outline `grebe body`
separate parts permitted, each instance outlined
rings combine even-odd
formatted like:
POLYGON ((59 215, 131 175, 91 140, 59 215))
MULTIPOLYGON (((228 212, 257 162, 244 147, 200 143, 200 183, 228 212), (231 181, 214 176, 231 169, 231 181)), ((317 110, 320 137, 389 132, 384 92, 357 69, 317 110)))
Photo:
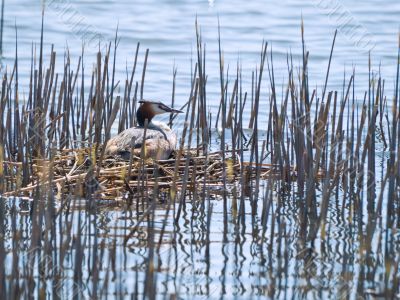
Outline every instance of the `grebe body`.
POLYGON ((150 157, 159 160, 168 159, 175 148, 177 143, 177 137, 173 130, 164 123, 155 121, 151 121, 155 115, 166 113, 181 113, 182 111, 171 108, 160 102, 156 102, 147 100, 142 100, 138 102, 141 104, 137 111, 137 122, 138 126, 126 129, 108 141, 105 151, 106 155, 119 155, 126 159, 130 158, 132 151, 135 156, 140 156, 143 145, 144 145, 146 159, 150 157), (145 132, 146 119, 148 124, 145 132))

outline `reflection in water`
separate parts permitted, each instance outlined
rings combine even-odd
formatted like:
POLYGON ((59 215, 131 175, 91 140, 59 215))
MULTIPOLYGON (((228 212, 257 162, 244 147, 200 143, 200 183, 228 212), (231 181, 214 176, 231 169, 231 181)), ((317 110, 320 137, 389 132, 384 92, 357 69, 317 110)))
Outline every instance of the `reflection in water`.
MULTIPOLYGON (((223 212, 223 201, 220 199, 198 203, 191 196, 185 204, 181 218, 178 223, 174 223, 173 210, 165 204, 158 204, 153 215, 137 214, 129 210, 119 209, 110 210, 97 207, 90 209, 76 209, 73 198, 67 198, 51 210, 51 202, 36 203, 16 198, 3 200, 1 210, 4 236, 1 257, 5 260, 4 279, 9 280, 9 292, 14 295, 27 294, 36 297, 55 295, 67 298, 77 295, 86 297, 125 296, 137 296, 145 293, 149 296, 188 298, 218 298, 223 296, 242 298, 265 296, 272 298, 343 298, 366 295, 366 288, 391 294, 384 281, 377 278, 389 278, 394 275, 386 267, 399 259, 398 248, 400 235, 386 230, 377 224, 377 235, 371 245, 364 245, 364 234, 349 218, 351 212, 338 201, 330 206, 328 214, 336 221, 328 223, 323 234, 312 246, 304 243, 298 220, 300 198, 282 194, 274 200, 266 229, 261 225, 262 217, 260 208, 256 215, 251 215, 251 203, 246 199, 244 220, 238 218, 233 209, 239 195, 233 195, 228 202, 230 211, 225 220, 223 212), (144 222, 131 234, 126 246, 124 239, 139 220, 145 218, 144 222), (49 224, 51 214, 58 216, 49 224), (47 209, 40 214, 39 207, 47 209), (365 251, 370 246, 371 252, 365 251)), ((260 191, 265 192, 266 185, 260 191)))

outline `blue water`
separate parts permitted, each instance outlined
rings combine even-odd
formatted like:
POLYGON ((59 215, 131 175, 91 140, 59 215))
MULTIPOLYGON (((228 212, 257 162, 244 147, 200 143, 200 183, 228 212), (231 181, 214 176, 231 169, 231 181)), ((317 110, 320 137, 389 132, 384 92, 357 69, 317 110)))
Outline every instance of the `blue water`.
MULTIPOLYGON (((324 82, 334 31, 338 29, 329 82, 329 89, 341 89, 344 73, 349 77, 354 66, 356 70, 356 93, 360 99, 368 85, 368 54, 371 50, 373 72, 381 71, 386 81, 387 91, 393 90, 399 29, 400 2, 394 0, 384 1, 372 0, 360 2, 355 0, 347 1, 310 0, 302 1, 220 1, 216 0, 186 1, 82 1, 66 0, 36 1, 21 0, 6 2, 5 17, 3 66, 13 66, 15 54, 15 23, 18 29, 18 50, 20 62, 20 76, 26 79, 29 74, 32 43, 39 44, 42 4, 45 9, 45 32, 44 39, 48 55, 52 43, 58 54, 58 64, 62 66, 64 50, 68 47, 72 57, 72 65, 76 64, 85 41, 85 64, 88 74, 92 67, 99 42, 103 45, 114 39, 117 26, 120 39, 116 69, 118 81, 126 79, 126 68, 131 69, 137 42, 141 43, 139 60, 142 64, 146 48, 150 49, 144 96, 169 102, 171 97, 173 67, 177 68, 176 101, 180 104, 187 100, 190 90, 190 76, 196 49, 195 30, 195 19, 197 15, 207 54, 206 72, 208 76, 207 92, 210 100, 218 99, 219 83, 218 42, 218 19, 221 25, 221 34, 225 65, 234 75, 238 59, 243 71, 244 89, 250 91, 251 72, 256 69, 263 40, 267 41, 272 50, 277 87, 286 84, 287 74, 286 55, 291 52, 294 57, 294 64, 299 65, 301 61, 301 20, 303 16, 307 49, 310 53, 309 67, 310 86, 321 87, 324 82)), ((265 75, 264 97, 268 91, 268 79, 265 75)), ((217 106, 216 101, 209 101, 212 107, 217 106)))
MULTIPOLYGON (((57 55, 57 66, 63 66, 63 53, 69 49, 74 67, 85 43, 85 66, 88 77, 95 62, 98 48, 113 40, 118 26, 119 41, 116 69, 117 80, 124 81, 132 66, 137 43, 140 42, 138 74, 140 74, 146 49, 150 49, 143 97, 170 103, 173 67, 177 67, 176 88, 177 107, 186 102, 190 92, 190 79, 196 55, 195 21, 197 17, 207 54, 206 64, 208 100, 212 110, 216 111, 219 102, 218 21, 221 26, 221 38, 225 67, 234 77, 238 60, 243 72, 244 90, 251 91, 251 75, 259 63, 262 42, 266 40, 272 53, 277 86, 284 89, 287 78, 286 54, 292 53, 294 65, 301 66, 301 20, 304 20, 306 46, 310 54, 309 66, 310 86, 320 90, 324 82, 334 31, 338 30, 328 85, 328 89, 342 89, 344 73, 347 80, 355 67, 356 98, 361 101, 368 86, 368 58, 371 53, 372 71, 376 74, 380 71, 386 80, 386 96, 391 99, 395 76, 400 23, 400 2, 395 0, 381 1, 325 1, 321 0, 289 1, 153 1, 75 1, 69 0, 37 1, 20 0, 6 2, 2 70, 10 72, 15 60, 15 24, 18 32, 19 71, 22 99, 28 90, 31 56, 31 47, 39 44, 42 6, 45 12, 44 36, 46 60, 53 43, 57 55)), ((206 246, 204 240, 206 217, 196 215, 197 208, 188 203, 179 223, 179 228, 174 226, 172 217, 165 218, 165 206, 157 210, 155 229, 159 231, 165 219, 166 233, 156 261, 160 270, 157 274, 159 293, 183 298, 218 299, 222 297, 242 299, 255 298, 336 298, 340 295, 354 299, 368 294, 367 289, 379 293, 384 291, 383 282, 387 275, 385 265, 399 261, 398 250, 399 234, 378 226, 372 254, 375 263, 366 260, 360 247, 361 236, 354 234, 357 229, 352 221, 342 217, 343 210, 348 216, 349 207, 342 207, 340 196, 330 202, 326 237, 317 240, 314 250, 309 253, 297 244, 299 232, 299 205, 295 194, 285 197, 274 190, 273 210, 280 209, 274 228, 268 227, 264 244, 260 241, 260 225, 261 207, 256 216, 250 216, 250 205, 246 198, 246 223, 238 232, 236 215, 230 212, 226 231, 223 222, 223 202, 217 197, 205 205, 212 205, 210 240, 211 255, 208 262, 205 258, 206 246), (393 248, 383 250, 386 234, 393 238, 393 248), (361 281, 365 284, 361 288, 356 286, 361 281), (273 236, 279 231, 279 237, 273 236)), ((118 209, 104 209, 92 214, 83 210, 75 210, 64 217, 70 224, 66 236, 75 235, 81 230, 86 242, 82 251, 85 257, 82 263, 83 277, 82 294, 88 298, 94 289, 88 272, 92 267, 90 259, 95 251, 93 232, 98 229, 98 241, 104 248, 104 260, 99 262, 100 285, 108 285, 107 295, 125 297, 135 293, 135 282, 140 282, 140 289, 144 287, 145 265, 149 255, 145 226, 138 231, 139 236, 131 237, 128 248, 123 245, 123 237, 136 223, 129 213, 118 209), (107 282, 106 278, 114 273, 119 277, 107 282), (83 225, 76 221, 81 213, 83 225), (113 255, 117 257, 111 268, 113 255)), ((22 253, 30 241, 31 219, 27 202, 9 199, 5 202, 8 223, 5 248, 11 252, 13 239, 10 220, 15 218, 20 236, 22 253)), ((65 260, 57 263, 64 268, 65 284, 59 294, 67 298, 72 295, 73 276, 76 248, 70 246, 65 260)), ((268 104, 269 80, 266 73, 263 82, 260 112, 268 104)), ((11 273, 12 252, 6 254, 7 275, 11 273)), ((384 164, 379 157, 379 177, 383 177, 384 164)), ((18 262, 22 271, 27 259, 21 255, 18 262)), ((236 199, 232 196, 227 202, 231 211, 236 199)), ((57 218, 57 228, 64 226, 63 219, 57 218)), ((264 184, 260 189, 261 196, 266 193, 267 188, 264 184)), ((379 154, 383 145, 377 145, 379 154)), ((267 119, 263 114, 260 123, 267 119)))

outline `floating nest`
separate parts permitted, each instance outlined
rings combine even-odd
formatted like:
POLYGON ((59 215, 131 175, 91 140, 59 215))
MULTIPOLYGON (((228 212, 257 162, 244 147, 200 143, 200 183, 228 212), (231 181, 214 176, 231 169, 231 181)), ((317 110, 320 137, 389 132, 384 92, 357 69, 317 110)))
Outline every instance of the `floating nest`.
POLYGON ((206 155, 199 149, 186 150, 179 155, 177 151, 173 153, 171 159, 158 161, 133 157, 131 161, 126 161, 119 157, 104 157, 101 161, 101 167, 98 168, 100 157, 93 154, 90 148, 72 149, 59 151, 52 160, 36 160, 32 168, 33 172, 28 185, 21 187, 22 163, 5 163, 9 174, 13 173, 13 176, 7 176, 8 182, 8 190, 3 195, 8 196, 24 196, 32 194, 39 189, 53 189, 59 195, 70 193, 87 198, 93 198, 101 200, 117 200, 132 196, 143 194, 147 197, 153 196, 155 191, 163 193, 185 189, 189 191, 194 189, 200 182, 205 183, 207 187, 216 190, 223 187, 222 174, 226 171, 228 182, 234 182, 240 166, 238 162, 232 155, 224 161, 220 152, 209 153, 206 155))
MULTIPOLYGON (((71 149, 58 151, 51 160, 36 160, 32 168, 32 174, 27 185, 22 186, 22 163, 4 162, 8 172, 5 196, 33 196, 35 192, 53 191, 60 199, 62 195, 71 194, 87 199, 110 200, 120 200, 141 197, 150 198, 161 194, 173 196, 177 192, 205 191, 209 194, 219 194, 241 183, 247 184, 257 176, 264 179, 282 175, 279 167, 268 164, 259 165, 257 174, 255 166, 249 163, 245 163, 241 173, 240 158, 231 151, 226 151, 224 160, 222 152, 214 152, 206 154, 198 149, 185 150, 181 152, 175 151, 170 159, 159 161, 134 157, 129 162, 119 157, 105 157, 101 160, 99 156, 94 154, 94 148, 84 148, 82 149, 71 149), (240 180, 242 174, 244 181, 240 180)), ((289 169, 290 177, 295 177, 295 170, 289 169)))

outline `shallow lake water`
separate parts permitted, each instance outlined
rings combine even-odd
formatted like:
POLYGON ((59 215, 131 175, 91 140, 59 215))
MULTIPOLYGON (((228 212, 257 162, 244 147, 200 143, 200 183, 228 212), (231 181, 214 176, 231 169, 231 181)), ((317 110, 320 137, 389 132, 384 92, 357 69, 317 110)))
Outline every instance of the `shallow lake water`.
MULTIPOLYGON (((392 295, 400 297, 398 288, 391 284, 393 278, 398 278, 400 234, 397 228, 387 228, 383 217, 377 225, 367 256, 364 249, 370 212, 366 206, 356 222, 352 219, 354 207, 342 199, 352 199, 339 188, 331 196, 324 230, 313 244, 303 244, 299 215, 304 199, 297 191, 274 186, 268 226, 262 225, 263 198, 271 192, 267 181, 259 187, 260 202, 246 196, 240 219, 238 209, 242 187, 238 183, 229 193, 226 210, 221 196, 216 193, 204 198, 190 194, 178 222, 174 222, 174 211, 165 203, 158 204, 152 219, 146 213, 102 203, 93 206, 83 199, 69 199, 65 203, 55 202, 55 210, 60 212, 52 225, 44 214, 39 222, 35 219, 33 199, 3 198, 0 213, 4 226, 0 257, 5 259, 3 274, 13 280, 7 291, 41 298, 57 295, 63 298, 130 298, 144 293, 162 299, 321 299, 354 299, 392 295), (32 236, 41 233, 35 226, 40 222, 58 231, 45 231, 42 245, 31 245, 32 236)), ((302 57, 301 24, 303 17, 306 47, 309 52, 309 85, 320 91, 324 83, 334 31, 338 30, 327 89, 342 92, 344 75, 348 80, 355 67, 355 101, 360 104, 368 87, 369 74, 368 59, 370 53, 374 79, 380 71, 386 80, 385 95, 391 100, 394 91, 399 33, 400 2, 392 0, 384 2, 373 0, 363 1, 267 1, 89 1, 60 0, 40 1, 19 0, 5 3, 2 72, 10 72, 15 60, 15 24, 18 32, 18 61, 22 100, 26 95, 29 84, 32 45, 39 46, 42 5, 45 9, 44 33, 45 55, 50 53, 52 43, 57 53, 57 66, 63 67, 63 54, 68 48, 74 66, 85 42, 85 67, 90 71, 96 60, 96 51, 114 38, 117 28, 120 40, 117 52, 116 77, 123 82, 133 63, 137 43, 140 42, 139 63, 141 69, 147 47, 149 51, 144 92, 144 97, 169 103, 172 91, 173 69, 177 68, 175 97, 176 106, 182 106, 189 98, 193 66, 196 59, 196 16, 206 49, 207 95, 211 113, 217 113, 220 98, 218 44, 218 21, 220 28, 225 67, 235 77, 238 61, 242 69, 244 89, 250 92, 252 73, 259 64, 262 41, 268 41, 268 51, 272 50, 276 83, 281 92, 287 85, 287 55, 292 52, 294 64, 300 66, 302 57)), ((376 185, 383 181, 388 154, 381 143, 376 143, 376 185)), ((260 105, 260 126, 266 126, 270 80, 265 76, 260 105)), ((213 131, 213 149, 219 149, 220 136, 213 131)), ((322 186, 317 185, 317 199, 321 198, 322 186)), ((248 109, 243 116, 246 125, 250 117, 248 109)), ((260 130, 260 139, 266 138, 264 127, 260 130)), ((178 119, 178 130, 182 129, 183 119, 178 119)), ((117 90, 117 94, 123 95, 123 90, 117 90)), ((387 209, 385 201, 382 212, 387 209)), ((285 96, 279 93, 278 100, 285 96)))
MULTIPOLYGON (((38 44, 40 40, 41 12, 43 2, 45 9, 45 53, 50 54, 50 45, 54 44, 58 55, 57 64, 63 65, 62 55, 67 47, 75 64, 82 50, 82 39, 85 43, 85 65, 88 71, 95 62, 99 41, 103 44, 113 40, 117 27, 120 39, 118 50, 116 70, 118 79, 123 81, 126 76, 126 66, 132 66, 137 42, 141 44, 139 62, 143 62, 145 49, 150 49, 144 93, 144 98, 157 99, 170 103, 172 89, 172 68, 177 67, 176 88, 176 102, 182 105, 189 97, 192 60, 196 59, 195 20, 197 16, 207 54, 206 72, 208 76, 208 98, 218 100, 219 90, 218 33, 218 19, 221 26, 221 39, 225 65, 234 76, 238 59, 243 71, 243 81, 248 83, 244 90, 250 90, 251 72, 258 66, 262 40, 267 41, 273 52, 274 68, 278 87, 286 84, 287 76, 286 55, 291 52, 294 57, 294 63, 297 67, 301 61, 301 17, 304 21, 306 47, 310 54, 309 70, 311 86, 323 86, 334 33, 337 28, 338 32, 328 85, 330 89, 341 89, 344 73, 349 77, 354 66, 356 70, 356 87, 360 98, 368 85, 368 53, 371 51, 372 71, 380 71, 387 82, 387 89, 392 91, 394 84, 399 28, 400 2, 393 0, 386 1, 384 5, 378 0, 358 1, 326 1, 322 0, 290 1, 205 1, 95 1, 55 0, 39 1, 21 0, 6 3, 3 51, 3 65, 13 66, 15 54, 15 23, 18 29, 18 47, 21 84, 28 85, 24 81, 29 75, 32 42, 38 44)), ((210 101, 210 105, 217 106, 218 101, 210 101)), ((266 85, 269 78, 265 77, 266 85)))

